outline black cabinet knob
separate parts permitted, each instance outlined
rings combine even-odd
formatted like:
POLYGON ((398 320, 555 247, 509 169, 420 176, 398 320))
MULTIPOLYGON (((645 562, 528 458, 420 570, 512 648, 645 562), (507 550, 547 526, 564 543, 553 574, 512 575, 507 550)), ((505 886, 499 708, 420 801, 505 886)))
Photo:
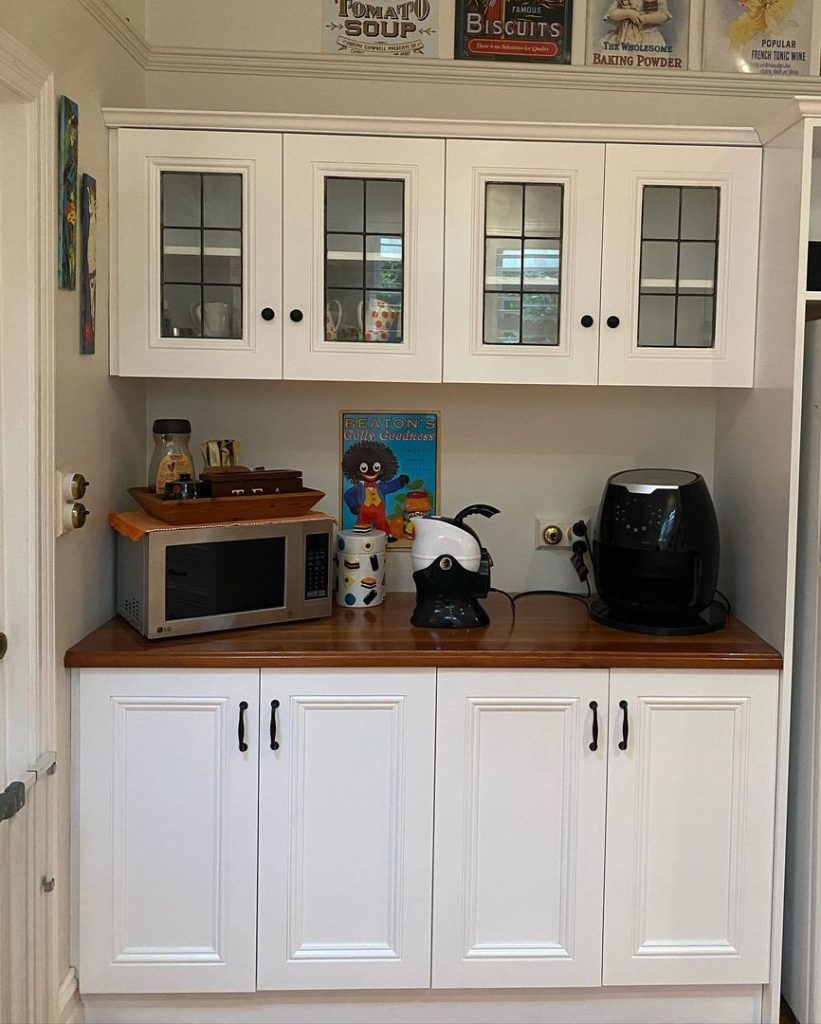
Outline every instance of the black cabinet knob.
POLYGON ((304 317, 303 311, 299 309, 294 309, 290 311, 290 318, 293 322, 298 323, 302 321, 304 317))
POLYGON ((583 315, 580 321, 581 325, 585 328, 589 328, 593 326, 594 320, 591 315, 583 315))
POLYGON ((607 318, 606 323, 608 327, 613 329, 617 328, 620 324, 620 317, 613 315, 607 318))
POLYGON ((261 316, 263 320, 268 321, 272 321, 275 317, 275 313, 273 309, 269 307, 266 307, 261 310, 261 316))

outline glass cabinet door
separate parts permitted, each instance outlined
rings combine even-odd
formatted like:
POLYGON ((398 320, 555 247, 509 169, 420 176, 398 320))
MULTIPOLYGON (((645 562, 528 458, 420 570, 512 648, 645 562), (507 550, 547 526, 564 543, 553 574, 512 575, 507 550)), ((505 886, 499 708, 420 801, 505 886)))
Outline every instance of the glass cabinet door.
POLYGON ((595 383, 597 370, 599 286, 598 265, 590 256, 601 248, 604 147, 597 144, 457 141, 448 142, 444 380, 525 383, 595 383))
POLYGON ((751 386, 754 354, 760 175, 760 151, 738 147, 608 145, 602 280, 600 383, 751 386))
POLYGON ((285 140, 284 272, 286 304, 284 374, 293 379, 327 379, 441 381, 443 209, 444 197, 444 144, 441 140, 312 136, 287 136, 285 140))
POLYGON ((125 375, 270 378, 282 376, 281 239, 281 135, 120 129, 117 134, 118 311, 112 370, 125 375))

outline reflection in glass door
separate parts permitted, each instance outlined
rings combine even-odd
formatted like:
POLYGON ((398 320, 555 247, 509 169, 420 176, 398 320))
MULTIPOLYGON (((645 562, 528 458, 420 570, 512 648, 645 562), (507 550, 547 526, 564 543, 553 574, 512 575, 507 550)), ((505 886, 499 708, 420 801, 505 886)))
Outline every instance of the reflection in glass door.
POLYGON ((405 182, 401 180, 346 177, 326 177, 325 182, 324 267, 325 341, 399 343, 403 342, 405 273, 404 254, 405 182))

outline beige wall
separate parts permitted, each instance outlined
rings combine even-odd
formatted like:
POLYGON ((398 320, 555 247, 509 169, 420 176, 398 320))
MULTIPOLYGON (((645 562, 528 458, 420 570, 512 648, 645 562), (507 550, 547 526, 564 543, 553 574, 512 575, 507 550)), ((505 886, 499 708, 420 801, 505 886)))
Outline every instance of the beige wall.
MULTIPOLYGON (((100 113, 101 105, 138 105, 144 101, 143 73, 81 5, 73 0, 31 0, 25 3, 0 3, 0 26, 21 41, 54 71, 57 95, 66 94, 79 104, 79 170, 94 175, 98 186, 98 276, 97 355, 79 356, 79 291, 56 292, 56 465, 85 473, 92 483, 86 503, 93 513, 85 529, 56 541, 57 655, 113 613, 113 546, 106 520, 109 509, 122 503, 124 490, 143 469, 145 390, 141 382, 115 380, 108 376, 108 164, 107 137, 100 113)), ((59 978, 69 966, 69 854, 69 691, 67 678, 58 688, 58 750, 60 790, 59 853, 56 898, 60 900, 59 929, 59 978)), ((140 9, 135 0, 123 0, 122 5, 140 9)))
MULTIPOLYGON (((339 410, 439 410, 442 416, 441 511, 452 514, 467 504, 481 501, 496 505, 503 513, 490 521, 476 520, 474 525, 494 556, 493 585, 512 590, 552 587, 579 588, 566 551, 534 550, 535 513, 544 511, 580 515, 597 509, 606 476, 624 468, 659 465, 688 468, 702 472, 712 485, 716 395, 712 390, 638 389, 551 386, 379 385, 290 382, 209 382, 151 381, 148 388, 148 421, 161 416, 190 417, 195 444, 212 437, 232 437, 241 440, 243 459, 249 465, 303 469, 305 484, 328 493, 319 508, 337 516, 339 508, 339 410)), ((408 554, 391 552, 389 589, 412 589, 408 554)))

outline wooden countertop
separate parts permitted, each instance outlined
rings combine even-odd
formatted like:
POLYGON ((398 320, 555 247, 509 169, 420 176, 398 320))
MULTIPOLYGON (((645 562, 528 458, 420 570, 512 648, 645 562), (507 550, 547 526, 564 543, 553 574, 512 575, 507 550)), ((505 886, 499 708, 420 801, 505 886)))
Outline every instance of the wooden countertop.
POLYGON ((68 667, 227 668, 414 667, 569 668, 781 669, 781 654, 733 617, 723 631, 688 637, 658 637, 615 630, 591 621, 581 603, 561 597, 533 596, 518 601, 514 624, 507 599, 493 593, 485 604, 492 621, 487 628, 467 630, 426 630, 409 625, 414 595, 394 593, 376 610, 335 609, 331 618, 149 642, 121 618, 112 619, 69 650, 64 660, 68 667))

